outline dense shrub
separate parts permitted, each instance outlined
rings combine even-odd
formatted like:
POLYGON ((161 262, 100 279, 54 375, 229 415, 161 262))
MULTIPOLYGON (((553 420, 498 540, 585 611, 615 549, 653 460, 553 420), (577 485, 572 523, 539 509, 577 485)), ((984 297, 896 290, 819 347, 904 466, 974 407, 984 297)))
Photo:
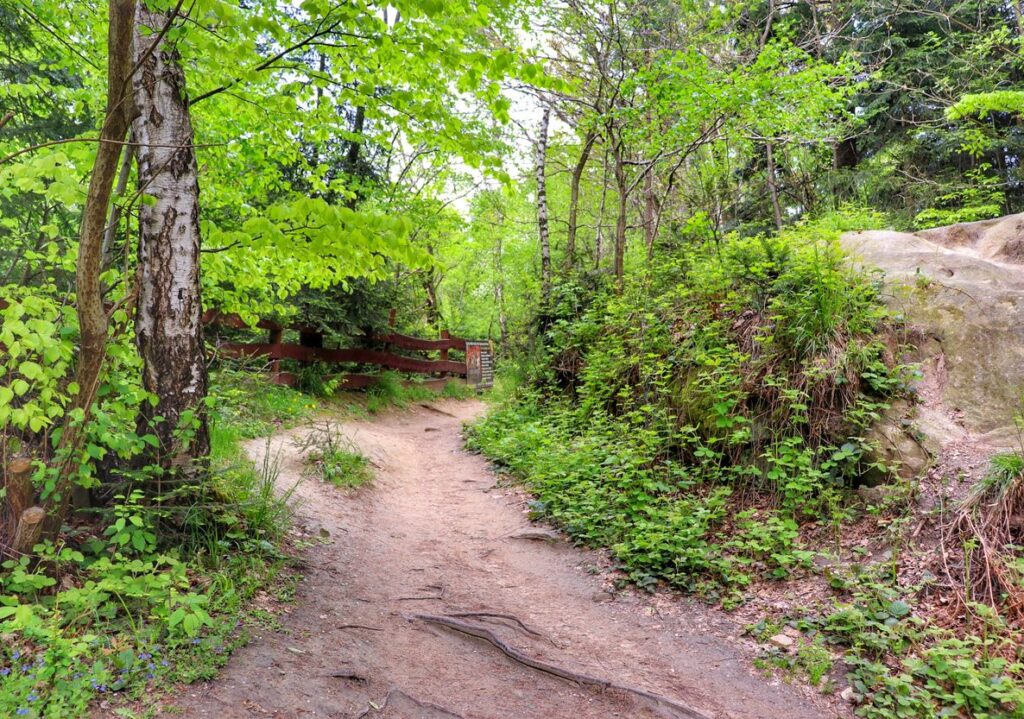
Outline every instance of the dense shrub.
POLYGON ((724 586, 732 597, 757 574, 783 578, 811 557, 799 547, 800 524, 810 521, 838 521, 843 489, 852 485, 868 464, 864 431, 904 386, 904 369, 896 364, 893 321, 880 302, 877 279, 853 270, 836 244, 837 228, 821 223, 796 228, 777 237, 731 237, 722 242, 693 245, 663 259, 657 270, 630 283, 621 294, 606 292, 579 313, 565 312, 553 320, 544 357, 534 368, 533 380, 470 432, 470 444, 504 464, 536 494, 535 513, 556 523, 581 542, 609 546, 635 580, 646 585, 660 580, 717 597, 724 586))

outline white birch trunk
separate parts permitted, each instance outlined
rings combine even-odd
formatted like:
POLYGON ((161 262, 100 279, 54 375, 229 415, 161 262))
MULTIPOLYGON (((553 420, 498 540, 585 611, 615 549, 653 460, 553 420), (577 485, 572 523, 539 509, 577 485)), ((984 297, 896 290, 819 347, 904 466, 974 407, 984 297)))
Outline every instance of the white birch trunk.
POLYGON ((140 210, 139 290, 136 331, 139 350, 144 362, 143 380, 145 388, 159 398, 156 408, 144 405, 142 421, 158 416, 164 418, 154 426, 165 462, 185 453, 193 457, 207 454, 209 445, 203 403, 207 390, 207 372, 204 359, 201 321, 199 191, 193 135, 184 75, 176 49, 157 39, 168 18, 164 13, 150 11, 142 1, 137 7, 133 57, 140 66, 132 78, 136 116, 131 127, 138 146, 138 176, 144 195, 140 210), (175 434, 185 413, 192 413, 199 421, 198 432, 187 449, 178 442, 175 434))

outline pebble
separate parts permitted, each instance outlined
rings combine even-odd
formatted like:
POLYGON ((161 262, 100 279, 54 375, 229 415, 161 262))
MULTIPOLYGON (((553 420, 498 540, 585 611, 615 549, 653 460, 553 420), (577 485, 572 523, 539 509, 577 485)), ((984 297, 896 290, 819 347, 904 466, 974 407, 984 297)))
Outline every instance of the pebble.
POLYGON ((780 633, 771 637, 769 641, 776 646, 784 650, 789 650, 794 646, 795 640, 786 634, 780 633))

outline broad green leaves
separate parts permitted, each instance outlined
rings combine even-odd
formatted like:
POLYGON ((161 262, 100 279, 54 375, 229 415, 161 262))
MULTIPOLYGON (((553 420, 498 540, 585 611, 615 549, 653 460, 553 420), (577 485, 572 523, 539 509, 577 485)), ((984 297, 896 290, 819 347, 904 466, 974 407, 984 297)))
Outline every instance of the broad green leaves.
POLYGON ((18 430, 40 431, 62 416, 70 398, 70 388, 64 383, 71 364, 74 346, 69 337, 60 330, 65 309, 49 298, 28 293, 2 292, 0 296, 8 301, 8 306, 0 311, 0 345, 6 350, 0 357, 0 430, 9 425, 18 430))

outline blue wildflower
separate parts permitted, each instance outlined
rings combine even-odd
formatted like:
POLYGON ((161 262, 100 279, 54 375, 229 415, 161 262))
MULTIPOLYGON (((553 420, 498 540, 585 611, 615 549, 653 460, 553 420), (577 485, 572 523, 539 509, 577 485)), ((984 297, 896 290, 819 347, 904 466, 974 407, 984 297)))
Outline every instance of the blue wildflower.
POLYGON ((167 667, 169 666, 169 662, 165 660, 161 661, 161 666, 163 667, 167 667))
POLYGON ((39 696, 33 693, 30 693, 26 698, 28 702, 33 702, 37 700, 38 700, 39 696))
POLYGON ((17 715, 27 715, 30 711, 26 708, 19 708, 16 712, 17 715))
POLYGON ((2 667, 4 668, 0 668, 0 676, 7 676, 9 675, 11 670, 7 667, 2 667))
POLYGON ((21 655, 19 651, 15 651, 12 656, 12 659, 15 660, 19 659, 21 655))

